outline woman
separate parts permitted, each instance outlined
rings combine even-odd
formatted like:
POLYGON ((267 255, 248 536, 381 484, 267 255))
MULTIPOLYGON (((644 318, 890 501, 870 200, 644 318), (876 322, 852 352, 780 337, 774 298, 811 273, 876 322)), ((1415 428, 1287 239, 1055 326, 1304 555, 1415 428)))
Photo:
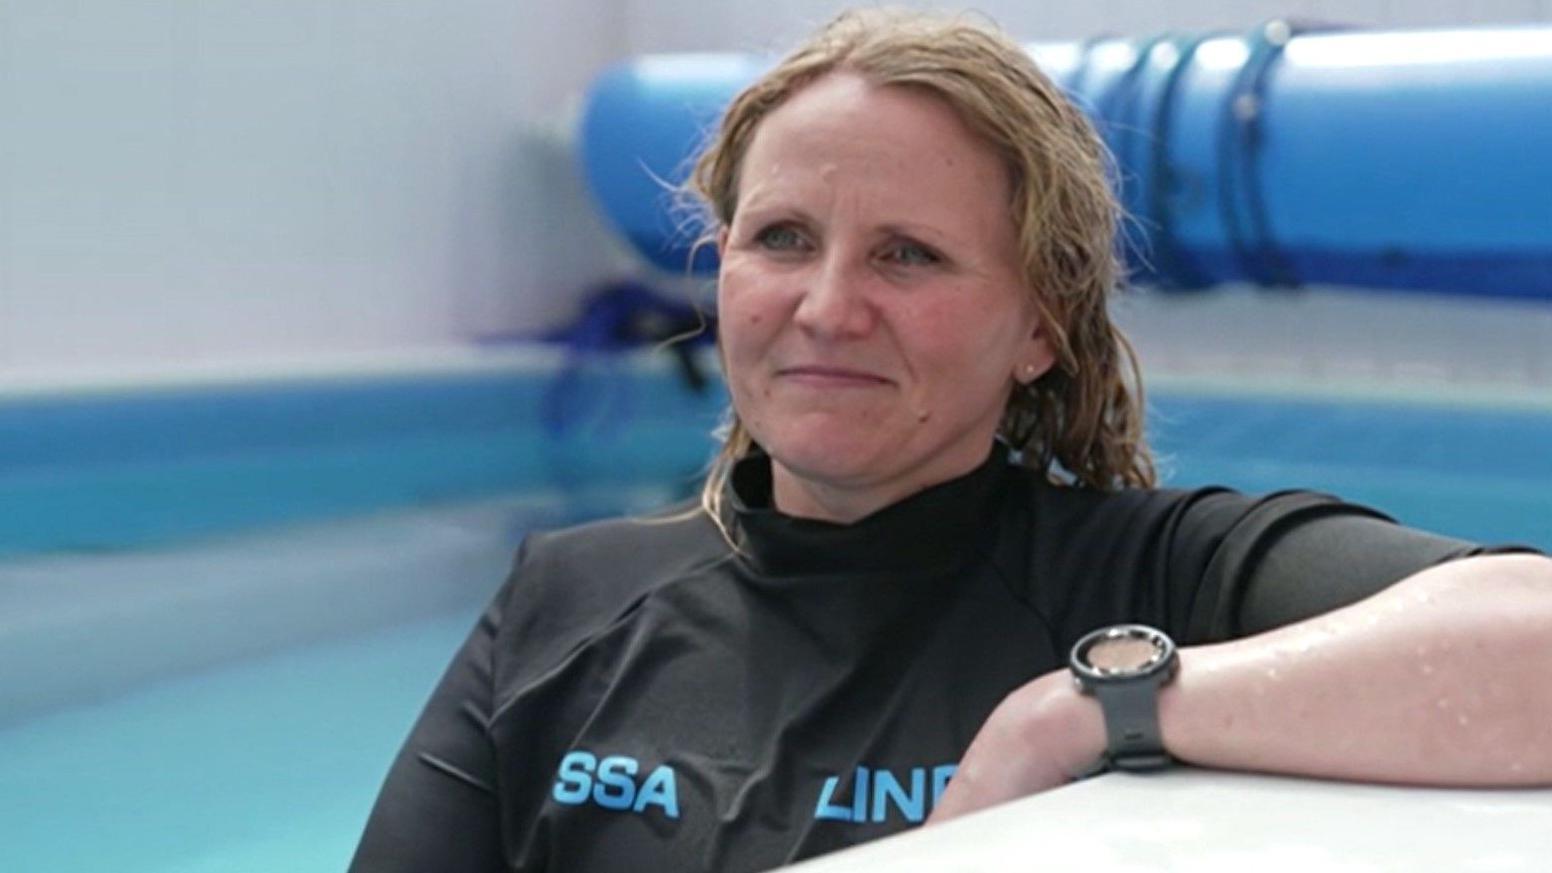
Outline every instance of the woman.
POLYGON ((842 16, 737 98, 691 180, 710 207, 720 254, 719 331, 734 417, 698 510, 536 535, 432 698, 388 778, 355 860, 354 870, 759 870, 1061 784, 1096 765, 1157 766, 1168 761, 1344 778, 1440 784, 1523 784, 1551 782, 1552 562, 1534 555, 1484 555, 1472 546, 1401 528, 1368 511, 1317 495, 1288 492, 1257 500, 1220 490, 1155 490, 1129 348, 1106 316, 1106 296, 1120 278, 1102 149, 1088 124, 1010 41, 955 21, 871 14, 842 16), (1067 671, 1068 651, 1093 629, 1141 621, 1181 640, 1178 657, 1160 633, 1128 630, 1078 647, 1088 695, 1067 671))

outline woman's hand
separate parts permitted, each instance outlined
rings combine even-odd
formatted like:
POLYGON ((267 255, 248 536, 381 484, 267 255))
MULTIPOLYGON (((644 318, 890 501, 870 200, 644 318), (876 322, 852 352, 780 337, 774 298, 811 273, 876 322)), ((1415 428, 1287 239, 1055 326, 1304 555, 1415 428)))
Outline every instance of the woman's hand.
POLYGON ((931 824, 1065 784, 1085 773, 1100 757, 1106 746, 1104 719, 1097 702, 1079 692, 1069 671, 1050 672, 1019 688, 1002 701, 979 730, 927 822, 931 824))

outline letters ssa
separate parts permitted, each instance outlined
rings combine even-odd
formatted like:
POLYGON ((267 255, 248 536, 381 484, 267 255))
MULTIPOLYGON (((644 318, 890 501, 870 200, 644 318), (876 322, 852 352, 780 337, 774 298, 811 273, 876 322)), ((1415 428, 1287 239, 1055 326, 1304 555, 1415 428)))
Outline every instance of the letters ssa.
POLYGON ((643 813, 648 807, 657 806, 667 818, 678 819, 679 813, 675 773, 667 764, 659 765, 638 784, 637 777, 640 767, 636 758, 616 755, 599 758, 587 751, 571 751, 561 760, 552 794, 554 800, 565 805, 580 805, 590 802, 607 809, 643 813))

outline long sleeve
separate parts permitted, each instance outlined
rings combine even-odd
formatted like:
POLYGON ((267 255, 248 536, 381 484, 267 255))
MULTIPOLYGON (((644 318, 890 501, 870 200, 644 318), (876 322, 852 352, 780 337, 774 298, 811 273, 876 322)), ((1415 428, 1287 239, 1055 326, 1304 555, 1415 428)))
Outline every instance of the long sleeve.
POLYGON ((388 774, 349 869, 353 873, 398 873, 402 871, 436 871, 442 873, 487 873, 504 869, 493 747, 488 730, 493 710, 492 649, 508 593, 516 580, 516 571, 487 609, 439 683, 388 774))

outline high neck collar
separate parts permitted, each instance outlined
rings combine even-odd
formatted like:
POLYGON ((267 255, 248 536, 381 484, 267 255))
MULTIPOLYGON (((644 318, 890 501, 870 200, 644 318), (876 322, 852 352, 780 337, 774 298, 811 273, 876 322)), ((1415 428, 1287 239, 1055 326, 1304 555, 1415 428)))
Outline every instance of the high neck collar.
POLYGON ((774 509, 770 459, 758 451, 739 461, 730 475, 727 496, 731 519, 746 559, 757 571, 774 576, 904 574, 949 569, 971 558, 996 517, 993 507, 1008 465, 1007 454, 999 442, 980 466, 960 477, 926 489, 849 524, 791 517, 774 509))

